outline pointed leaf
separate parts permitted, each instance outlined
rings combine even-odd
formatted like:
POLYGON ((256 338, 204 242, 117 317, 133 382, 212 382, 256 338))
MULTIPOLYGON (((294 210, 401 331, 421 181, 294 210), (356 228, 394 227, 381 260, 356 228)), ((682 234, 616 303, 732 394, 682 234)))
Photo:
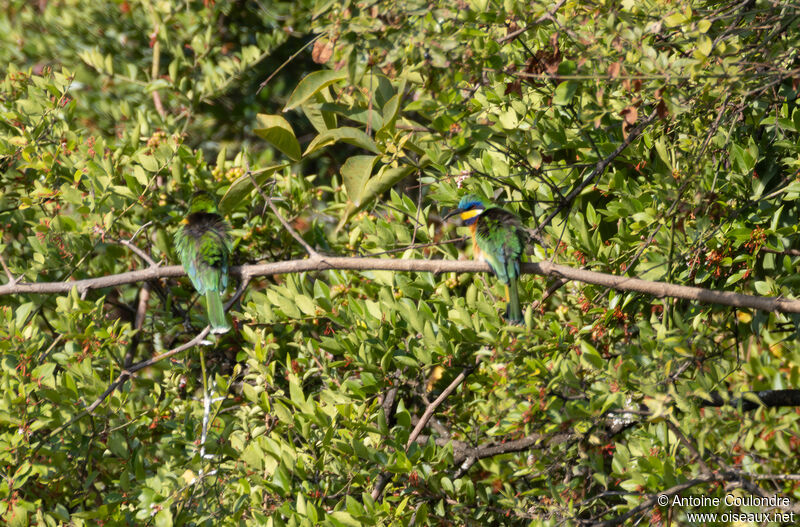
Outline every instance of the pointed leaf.
POLYGON ((377 154, 381 153, 380 152, 372 139, 366 133, 359 129, 351 127, 340 127, 340 128, 329 130, 318 135, 315 139, 311 141, 303 155, 308 155, 315 151, 340 141, 346 142, 377 154))
POLYGON ((146 171, 151 172, 157 172, 159 168, 158 162, 153 155, 145 150, 141 150, 136 154, 136 159, 146 171))
POLYGON ((553 99, 553 103, 559 105, 565 105, 569 103, 577 90, 578 84, 574 81, 564 81, 557 86, 553 99))
POLYGON ((343 70, 338 71, 330 70, 320 70, 312 73, 303 78, 294 90, 283 110, 285 112, 298 107, 321 90, 326 87, 347 77, 347 72, 343 70))
POLYGON ((391 168, 387 166, 382 167, 378 174, 374 178, 370 179, 365 188, 362 197, 362 201, 369 201, 377 197, 398 182, 412 173, 417 168, 409 165, 391 168))
POLYGON ((282 116, 276 115, 258 114, 257 117, 259 127, 253 130, 255 133, 270 143, 293 160, 298 161, 301 157, 301 149, 290 124, 282 116))
POLYGON ((377 156, 365 155, 357 155, 349 158, 345 161, 340 170, 347 193, 348 199, 356 205, 360 204, 360 199, 372 171, 377 156))
POLYGON ((384 106, 382 110, 383 116, 383 125, 380 130, 389 128, 393 126, 399 112, 399 106, 400 100, 399 93, 390 98, 384 106))
POLYGON ((301 108, 307 118, 318 132, 318 134, 337 127, 337 117, 335 113, 321 109, 323 104, 330 101, 326 100, 329 99, 328 89, 325 89, 313 95, 315 96, 302 105, 301 108))
POLYGON ((405 166, 390 168, 386 165, 381 169, 376 176, 370 179, 367 183, 360 197, 360 204, 352 203, 348 205, 344 215, 337 226, 337 230, 341 229, 351 217, 378 196, 398 182, 412 173, 417 168, 413 166, 405 166))

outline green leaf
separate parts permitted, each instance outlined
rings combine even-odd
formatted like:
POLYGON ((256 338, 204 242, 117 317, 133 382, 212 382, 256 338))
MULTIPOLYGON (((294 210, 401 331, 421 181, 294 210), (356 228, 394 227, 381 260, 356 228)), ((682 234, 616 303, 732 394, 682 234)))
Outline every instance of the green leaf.
POLYGON ((123 435, 118 432, 110 434, 107 444, 110 451, 116 456, 125 459, 129 458, 129 453, 127 443, 123 435))
POLYGON ((17 329, 21 329, 25 323, 27 321, 28 317, 35 307, 35 304, 32 302, 27 302, 22 304, 16 309, 15 318, 15 325, 17 329))
POLYGON ((343 180, 347 193, 348 198, 354 205, 359 205, 365 187, 370 176, 377 157, 378 156, 358 155, 347 159, 340 169, 343 180))
POLYGON ((321 133, 311 141, 303 155, 306 156, 315 151, 340 141, 345 142, 372 152, 376 154, 380 154, 380 152, 372 139, 366 133, 359 129, 351 127, 341 127, 321 133))
POLYGON ((315 315, 316 309, 316 305, 311 298, 303 294, 298 294, 294 299, 299 309, 304 313, 311 316, 315 315))
POLYGON ((574 81, 564 81, 558 85, 555 91, 553 99, 553 103, 559 105, 566 105, 571 101, 578 87, 578 83, 574 81))
POLYGON ((335 113, 361 124, 365 126, 369 125, 373 129, 381 129, 383 126, 383 117, 376 109, 369 109, 362 107, 355 107, 351 108, 340 104, 330 103, 323 103, 320 108, 321 110, 335 113))
POLYGON ((381 130, 385 130, 393 127, 399 113, 400 97, 401 92, 391 97, 384 106, 382 110, 383 120, 383 125, 381 130))
POLYGON ((390 168, 386 165, 380 169, 377 175, 370 179, 367 183, 360 197, 360 204, 352 203, 348 205, 344 215, 337 226, 337 231, 341 229, 351 217, 368 204, 375 198, 412 173, 417 169, 412 166, 403 166, 394 168, 390 168))
POLYGON ((712 50, 713 43, 709 37, 702 35, 697 42, 697 48, 700 53, 705 57, 709 56, 712 50))
POLYGON ((155 157, 152 153, 148 153, 144 149, 136 155, 136 159, 146 171, 151 172, 157 172, 159 168, 158 162, 155 157))
POLYGON ((173 519, 172 512, 168 506, 158 512, 155 517, 155 523, 154 521, 156 527, 171 527, 173 524, 173 519))
POLYGON ((755 289, 758 294, 764 296, 771 295, 771 288, 768 282, 762 281, 757 281, 753 284, 755 289))
POLYGON ((333 521, 335 525, 340 525, 346 527, 358 527, 364 524, 352 517, 352 515, 345 511, 339 511, 333 511, 327 515, 327 519, 333 521))
POLYGON ((281 116, 277 115, 258 114, 257 117, 259 128, 254 128, 254 133, 270 143, 294 161, 298 161, 301 157, 301 150, 292 128, 288 121, 281 116))
POLYGON ((292 480, 291 476, 283 464, 280 464, 275 471, 272 478, 271 483, 275 486, 280 490, 281 495, 285 495, 291 491, 291 484, 292 480))
POLYGON ((285 112, 298 107, 310 98, 326 87, 347 77, 347 72, 343 70, 336 71, 332 70, 320 70, 312 73, 303 78, 291 94, 283 110, 285 112))
POLYGON ((304 412, 311 413, 310 408, 306 400, 298 380, 296 376, 291 375, 289 379, 290 387, 290 397, 292 402, 294 403, 296 407, 304 412))
POLYGON ((680 12, 676 12, 666 17, 664 21, 668 27, 674 27, 679 25, 683 23, 687 20, 684 14, 680 12))
POLYGON ((328 102, 325 97, 329 97, 328 93, 328 89, 324 89, 312 98, 314 102, 308 101, 301 106, 302 111, 315 129, 320 133, 333 129, 337 127, 337 117, 335 113, 328 111, 322 109, 322 105, 328 102))

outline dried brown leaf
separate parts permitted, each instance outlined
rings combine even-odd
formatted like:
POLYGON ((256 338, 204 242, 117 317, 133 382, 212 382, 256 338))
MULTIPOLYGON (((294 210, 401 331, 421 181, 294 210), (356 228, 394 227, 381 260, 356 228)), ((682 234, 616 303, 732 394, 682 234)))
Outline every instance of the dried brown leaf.
POLYGON ((312 59, 315 63, 322 64, 326 63, 332 56, 334 47, 331 41, 320 39, 315 42, 312 52, 312 59))
POLYGON ((633 125, 636 121, 638 117, 638 109, 634 106, 629 106, 622 110, 620 114, 628 125, 633 125))

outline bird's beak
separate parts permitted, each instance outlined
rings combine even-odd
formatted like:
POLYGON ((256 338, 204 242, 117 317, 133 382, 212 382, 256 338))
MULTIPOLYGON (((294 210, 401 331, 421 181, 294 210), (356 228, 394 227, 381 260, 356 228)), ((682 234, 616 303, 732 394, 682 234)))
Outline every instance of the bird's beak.
POLYGON ((443 221, 446 221, 452 217, 463 212, 463 209, 457 208, 455 208, 449 212, 443 217, 443 221))

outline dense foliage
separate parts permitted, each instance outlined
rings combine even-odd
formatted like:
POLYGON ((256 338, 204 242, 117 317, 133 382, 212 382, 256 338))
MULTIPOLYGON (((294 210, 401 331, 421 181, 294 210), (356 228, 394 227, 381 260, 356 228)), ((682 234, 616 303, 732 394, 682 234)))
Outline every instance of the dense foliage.
MULTIPOLYGON (((235 265, 308 257, 276 213, 320 254, 454 260, 472 251, 469 243, 442 243, 467 233, 440 218, 467 190, 499 201, 541 239, 528 247, 528 259, 717 290, 793 298, 800 252, 797 230, 800 163, 800 109, 798 103, 800 29, 796 6, 769 1, 518 2, 514 0, 327 2, 104 0, 4 1, 0 22, 0 215, 3 282, 64 282, 177 263, 172 237, 195 188, 213 192, 233 229, 235 265)), ((231 310, 236 330, 142 370, 111 394, 103 394, 125 368, 190 340, 206 326, 205 311, 185 276, 81 292, 0 296, 0 516, 10 525, 153 525, 564 524, 633 518, 663 526, 718 507, 659 507, 655 495, 779 495, 800 501, 798 416, 796 408, 746 408, 747 397, 722 408, 703 408, 703 397, 798 386, 800 350, 795 316, 680 301, 525 275, 521 281, 525 325, 504 323, 502 289, 490 275, 323 270, 253 278, 231 310)))

